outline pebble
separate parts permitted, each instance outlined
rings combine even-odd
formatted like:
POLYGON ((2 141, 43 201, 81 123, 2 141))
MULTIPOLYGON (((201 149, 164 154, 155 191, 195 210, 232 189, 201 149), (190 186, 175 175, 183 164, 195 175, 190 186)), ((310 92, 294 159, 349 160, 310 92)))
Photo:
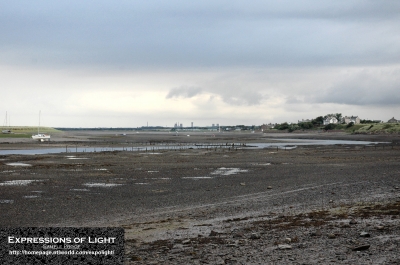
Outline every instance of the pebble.
POLYGON ((329 235, 328 233, 328 238, 331 239, 337 238, 336 237, 336 235, 332 233, 330 233, 329 235))
POLYGON ((287 244, 280 244, 279 246, 278 244, 278 249, 283 250, 288 250, 292 249, 292 246, 291 246, 287 244))
POLYGON ((261 238, 260 234, 256 233, 252 233, 250 237, 250 239, 260 239, 261 238))
POLYGON ((219 233, 213 230, 212 230, 209 235, 210 237, 214 237, 219 235, 219 233))
POLYGON ((355 221, 357 220, 351 219, 349 223, 350 224, 356 224, 359 222, 355 221))
POLYGON ((353 251, 359 251, 368 250, 370 247, 370 245, 363 245, 359 246, 352 248, 353 251))
POLYGON ((367 232, 361 232, 360 235, 360 237, 370 237, 370 234, 367 232))

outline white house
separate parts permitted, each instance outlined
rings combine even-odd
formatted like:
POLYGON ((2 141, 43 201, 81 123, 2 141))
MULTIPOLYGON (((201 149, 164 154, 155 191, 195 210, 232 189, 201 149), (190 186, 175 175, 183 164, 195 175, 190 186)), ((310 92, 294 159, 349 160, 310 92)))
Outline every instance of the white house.
POLYGON ((333 124, 337 124, 338 122, 337 118, 333 116, 327 116, 323 121, 323 125, 333 124))

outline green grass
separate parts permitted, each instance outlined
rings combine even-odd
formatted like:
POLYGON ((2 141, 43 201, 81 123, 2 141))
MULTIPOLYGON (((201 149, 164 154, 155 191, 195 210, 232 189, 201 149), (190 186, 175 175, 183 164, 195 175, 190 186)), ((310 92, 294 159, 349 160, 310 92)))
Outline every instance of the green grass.
MULTIPOLYGON (((16 127, 5 128, 1 128, 1 130, 11 130, 12 133, 8 134, 4 134, 0 132, 0 138, 30 138, 33 134, 37 134, 37 127, 29 126, 14 126, 16 127)), ((50 127, 41 127, 40 129, 40 133, 50 134, 59 133, 62 131, 60 131, 50 127)))
POLYGON ((374 124, 360 124, 362 125, 361 128, 356 129, 355 132, 356 133, 400 133, 400 124, 398 123, 378 123, 374 124))

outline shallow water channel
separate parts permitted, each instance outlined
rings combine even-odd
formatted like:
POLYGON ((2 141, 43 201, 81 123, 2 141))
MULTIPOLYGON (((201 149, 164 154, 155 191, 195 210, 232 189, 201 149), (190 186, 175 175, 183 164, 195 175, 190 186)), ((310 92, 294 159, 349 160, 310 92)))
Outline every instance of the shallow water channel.
POLYGON ((113 147, 88 147, 68 146, 61 148, 44 148, 28 149, 6 150, 0 150, 0 155, 10 155, 14 154, 21 155, 29 155, 63 153, 105 152, 114 151, 147 151, 168 150, 191 149, 201 149, 224 148, 248 148, 257 149, 270 148, 293 149, 300 145, 304 146, 305 145, 372 145, 386 142, 355 141, 349 140, 323 140, 301 139, 273 139, 278 142, 270 143, 251 143, 247 144, 239 143, 215 144, 202 143, 179 145, 162 145, 140 146, 142 147, 135 146, 113 147))

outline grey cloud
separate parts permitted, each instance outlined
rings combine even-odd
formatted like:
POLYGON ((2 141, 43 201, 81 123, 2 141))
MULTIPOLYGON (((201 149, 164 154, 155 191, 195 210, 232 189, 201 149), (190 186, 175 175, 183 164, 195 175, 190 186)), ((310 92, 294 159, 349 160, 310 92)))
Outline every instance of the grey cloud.
POLYGON ((202 93, 202 88, 198 87, 194 87, 182 86, 180 87, 172 88, 169 92, 166 97, 167 99, 172 98, 191 98, 197 95, 202 93))
POLYGON ((246 105, 250 106, 255 105, 259 105, 264 98, 264 97, 260 92, 254 91, 239 91, 235 90, 237 91, 227 91, 221 94, 223 101, 231 105, 246 105))
POLYGON ((326 90, 322 90, 319 94, 313 96, 313 103, 332 103, 352 105, 376 105, 381 106, 398 105, 400 101, 400 79, 399 77, 400 71, 387 72, 381 71, 376 73, 369 71, 364 71, 343 81, 336 83, 326 90))
POLYGON ((37 66, 53 67, 58 66, 69 67, 77 65, 104 67, 149 68, 165 67, 254 66, 333 65, 351 65, 390 62, 398 62, 400 58, 399 27, 400 1, 362 1, 358 0, 326 2, 313 0, 269 2, 263 1, 244 2, 240 1, 215 1, 187 2, 186 1, 165 1, 73 1, 57 2, 37 1, 4 1, 0 3, 0 31, 2 35, 0 42, 0 61, 10 64, 28 64, 33 61, 37 61, 37 66))

